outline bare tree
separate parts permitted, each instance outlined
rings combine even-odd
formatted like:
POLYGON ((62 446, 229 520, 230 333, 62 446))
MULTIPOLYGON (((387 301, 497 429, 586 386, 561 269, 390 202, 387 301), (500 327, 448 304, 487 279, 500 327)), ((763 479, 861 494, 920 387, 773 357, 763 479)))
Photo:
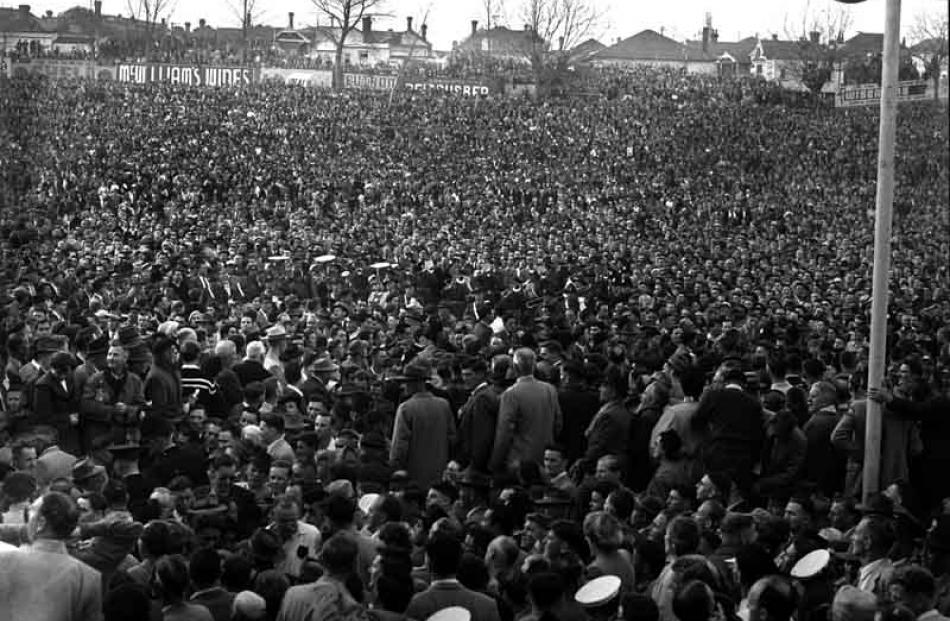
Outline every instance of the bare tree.
POLYGON ((603 15, 592 0, 525 0, 520 10, 525 24, 531 31, 525 43, 525 53, 532 66, 538 86, 544 88, 554 87, 564 77, 570 57, 569 51, 599 28, 603 15))
POLYGON ((226 4, 234 16, 240 21, 244 38, 246 41, 248 31, 253 24, 260 23, 266 12, 261 5, 262 3, 257 0, 226 0, 226 4))
POLYGON ((853 21, 851 13, 845 8, 830 8, 820 11, 813 11, 810 2, 806 2, 804 9, 792 26, 792 21, 786 14, 785 23, 785 36, 797 44, 796 57, 788 67, 791 77, 797 79, 814 94, 820 93, 825 84, 832 78, 835 65, 841 61, 839 50, 845 36, 853 21))
POLYGON ((487 30, 493 27, 506 23, 506 9, 504 0, 482 0, 482 7, 485 13, 485 26, 487 30))
POLYGON ((925 70, 924 77, 930 79, 933 83, 934 99, 939 98, 940 79, 943 66, 948 61, 948 16, 946 12, 937 12, 929 14, 923 13, 918 16, 910 32, 911 36, 916 42, 912 49, 915 55, 924 62, 925 70))
POLYGON ((335 89, 341 89, 343 84, 343 53, 347 38, 357 27, 365 16, 369 16, 375 8, 379 8, 385 0, 311 0, 317 10, 328 17, 334 26, 326 31, 335 46, 335 55, 333 80, 335 89))
POLYGON ((161 17, 170 17, 174 10, 175 6, 175 0, 127 0, 127 6, 131 16, 138 20, 144 21, 150 33, 161 17))

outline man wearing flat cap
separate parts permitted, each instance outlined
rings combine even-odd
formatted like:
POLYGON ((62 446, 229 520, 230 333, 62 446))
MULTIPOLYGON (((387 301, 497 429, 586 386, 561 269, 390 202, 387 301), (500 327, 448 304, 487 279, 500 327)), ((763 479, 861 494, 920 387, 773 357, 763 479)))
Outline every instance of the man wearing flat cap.
POLYGON ((113 345, 108 350, 105 369, 94 374, 86 383, 80 402, 80 428, 84 452, 100 451, 113 442, 138 441, 139 411, 145 400, 142 380, 127 368, 128 354, 122 345, 113 345))

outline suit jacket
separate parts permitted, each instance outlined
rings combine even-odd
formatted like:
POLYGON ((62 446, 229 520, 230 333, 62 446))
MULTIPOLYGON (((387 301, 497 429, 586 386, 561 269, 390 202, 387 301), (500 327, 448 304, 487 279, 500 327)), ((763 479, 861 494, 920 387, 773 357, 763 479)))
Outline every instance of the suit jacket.
POLYGON ((500 400, 498 388, 489 384, 484 384, 475 390, 460 410, 459 449, 459 458, 464 465, 474 468, 481 472, 488 472, 495 436, 500 400))
POLYGON ((252 360, 245 360, 232 366, 232 371, 236 374, 241 384, 242 388, 252 381, 263 381, 272 375, 264 369, 260 362, 252 360))
POLYGON ((759 462, 764 436, 764 428, 762 410, 757 400, 742 390, 734 387, 709 390, 701 399, 694 417, 695 424, 708 428, 709 437, 703 449, 702 460, 705 472, 722 472, 735 482, 741 491, 748 492, 752 483, 754 466, 759 462))
POLYGON ((587 464, 593 466, 599 458, 608 455, 615 455, 620 457, 624 463, 629 451, 632 415, 621 402, 614 401, 603 405, 592 420, 589 427, 585 432, 587 439, 587 448, 584 460, 587 464))
POLYGON ((407 470, 409 478, 417 482, 424 491, 439 480, 448 461, 451 448, 455 440, 456 432, 454 420, 447 400, 437 397, 427 391, 414 394, 397 408, 390 452, 390 460, 395 468, 407 470))
POLYGON ((99 621, 102 617, 101 577, 98 572, 68 554, 65 544, 59 540, 39 539, 28 547, 0 552, 0 618, 15 620, 99 621))
POLYGON ((208 609, 215 621, 230 621, 231 618, 232 606, 235 595, 220 587, 216 587, 195 593, 190 600, 191 603, 203 605, 208 609))
POLYGON ((79 452, 80 448, 78 428, 70 425, 69 414, 79 412, 79 399, 72 376, 68 374, 65 380, 66 387, 48 371, 34 383, 33 400, 34 420, 36 424, 53 426, 57 431, 59 436, 59 442, 71 452, 79 452))
POLYGON ((153 365, 145 379, 144 392, 146 400, 151 401, 151 415, 161 416, 169 420, 177 421, 184 417, 181 382, 181 378, 177 371, 172 371, 153 365))
POLYGON ((541 464, 545 448, 552 443, 562 426, 562 416, 555 388, 549 384, 538 380, 531 376, 519 378, 514 385, 507 389, 501 396, 495 443, 491 464, 493 470, 516 470, 521 462, 531 461, 541 464))
POLYGON ((585 387, 571 384, 563 386, 558 393, 558 400, 561 411, 569 414, 564 417, 563 426, 560 436, 560 442, 565 448, 568 461, 573 461, 580 458, 585 454, 587 447, 586 431, 598 410, 600 406, 598 393, 585 387))
POLYGON ((122 443, 128 440, 127 435, 132 428, 137 428, 137 417, 127 415, 124 420, 118 420, 120 417, 115 405, 120 402, 138 408, 145 403, 142 380, 132 372, 127 371, 118 392, 114 391, 107 376, 111 371, 106 370, 95 373, 86 383, 80 404, 81 430, 84 452, 105 448, 112 442, 122 443))
POLYGON ((35 470, 36 478, 38 487, 43 488, 57 478, 71 478, 72 467, 79 460, 75 456, 62 450, 59 446, 52 446, 45 449, 37 459, 35 470))
POLYGON ((471 621, 499 621, 500 617, 497 604, 491 597, 466 588, 453 579, 444 581, 436 581, 426 590, 421 593, 414 595, 406 611, 406 616, 415 619, 426 619, 436 612, 448 607, 459 606, 468 610, 471 614, 471 621))

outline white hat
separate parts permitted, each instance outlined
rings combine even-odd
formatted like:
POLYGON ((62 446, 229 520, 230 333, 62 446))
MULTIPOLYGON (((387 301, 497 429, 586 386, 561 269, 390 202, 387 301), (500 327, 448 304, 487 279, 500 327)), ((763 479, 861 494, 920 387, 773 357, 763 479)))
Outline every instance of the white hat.
POLYGON ((791 571, 792 578, 805 579, 811 578, 817 575, 827 567, 831 557, 830 552, 825 549, 819 549, 808 554, 795 563, 791 571))
POLYGON ((618 576, 612 575, 605 575, 593 579, 582 586, 575 594, 575 600, 584 607, 594 607, 602 605, 608 602, 618 594, 621 586, 621 580, 618 576))
POLYGON ((377 493, 366 493, 359 499, 358 504, 359 509, 365 514, 368 514, 370 510, 374 504, 381 495, 377 493))
POLYGON ((427 618, 426 621, 471 621, 471 612, 467 609, 460 606, 452 606, 440 610, 434 613, 427 618))
POLYGON ((242 591, 235 596, 232 608, 232 614, 241 613, 247 618, 252 619, 264 619, 266 616, 266 602, 261 596, 252 591, 242 591))

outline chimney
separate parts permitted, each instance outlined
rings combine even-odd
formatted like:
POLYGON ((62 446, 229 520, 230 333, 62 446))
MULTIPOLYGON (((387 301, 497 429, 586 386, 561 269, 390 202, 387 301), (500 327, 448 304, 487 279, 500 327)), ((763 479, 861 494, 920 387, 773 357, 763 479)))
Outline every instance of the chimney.
POLYGON ((362 29, 364 34, 372 32, 372 17, 368 16, 364 16, 362 20, 362 29))
POLYGON ((478 20, 472 20, 471 23, 471 31, 472 35, 475 35, 477 31, 478 24, 478 20))
POLYGON ((18 8, 20 13, 26 15, 30 14, 31 10, 31 6, 26 4, 22 4, 18 6, 18 8))
POLYGON ((708 52, 708 48, 710 36, 710 28, 708 25, 703 27, 702 32, 702 49, 703 53, 708 52))
POLYGON ((186 33, 190 33, 191 31, 191 22, 186 21, 185 24, 185 31, 186 33))
POLYGON ((161 18, 161 28, 164 29, 166 28, 166 18, 162 17, 164 18, 161 18))
POLYGON ((199 29, 201 29, 205 28, 206 24, 206 20, 204 18, 200 18, 202 19, 199 19, 199 29))
POLYGON ((718 30, 712 30, 711 33, 711 39, 712 43, 717 43, 719 37, 718 30))
POLYGON ((427 40, 427 34, 428 28, 427 24, 423 23, 421 27, 421 36, 423 40, 427 40))
POLYGON ((294 12, 288 12, 288 29, 293 30, 294 28, 294 16, 295 16, 294 12))
POLYGON ((772 40, 774 41, 778 41, 778 35, 774 33, 772 35, 772 40))
POLYGON ((531 25, 527 23, 525 23, 524 26, 524 31, 526 32, 530 32, 531 30, 531 25))
POLYGON ((809 39, 812 44, 816 44, 817 45, 820 41, 820 32, 818 31, 813 31, 815 30, 809 32, 809 39))
POLYGON ((94 3, 94 13, 97 18, 101 17, 102 1, 103 0, 95 0, 94 3))
POLYGON ((408 32, 412 32, 413 30, 412 26, 413 20, 412 16, 407 16, 406 19, 406 25, 407 23, 406 30, 408 32))
POLYGON ((564 43, 565 39, 563 36, 559 36, 561 37, 558 37, 558 49, 562 51, 564 50, 564 43))

